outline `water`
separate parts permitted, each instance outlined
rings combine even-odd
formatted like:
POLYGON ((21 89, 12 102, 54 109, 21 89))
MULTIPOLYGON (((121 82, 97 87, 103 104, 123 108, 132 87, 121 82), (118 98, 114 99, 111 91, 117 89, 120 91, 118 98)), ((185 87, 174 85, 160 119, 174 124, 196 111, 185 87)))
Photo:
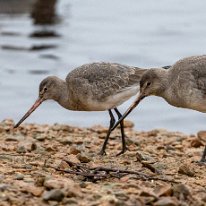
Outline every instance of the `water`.
MULTIPOLYGON (((32 20, 27 12, 13 15, 4 14, 0 15, 0 109, 0 120, 11 117, 17 122, 36 99, 38 94, 38 84, 46 75, 56 75, 62 78, 72 69, 85 63, 97 61, 115 62, 142 67, 151 67, 169 65, 182 58, 187 56, 205 54, 206 50, 206 15, 205 10, 206 2, 202 0, 195 1, 191 0, 147 0, 143 1, 137 0, 126 1, 122 0, 95 0, 81 1, 59 0, 57 10, 60 20, 59 24, 48 26, 36 26, 32 24, 32 20), (29 36, 37 30, 52 31, 59 37, 49 38, 33 38, 29 36), (52 45, 53 48, 41 50, 32 50, 33 46, 52 45)), ((202 129, 206 129, 206 118, 205 114, 185 109, 174 108, 166 103, 163 99, 155 97, 148 97, 127 118, 135 122, 136 130, 149 130, 155 128, 162 128, 189 133, 194 133, 202 129)), ((107 112, 81 112, 67 111, 54 102, 47 101, 25 121, 37 123, 65 123, 84 127, 99 124, 108 125, 109 119, 107 112)), ((120 107, 121 112, 125 111, 134 99, 132 99, 120 107)))

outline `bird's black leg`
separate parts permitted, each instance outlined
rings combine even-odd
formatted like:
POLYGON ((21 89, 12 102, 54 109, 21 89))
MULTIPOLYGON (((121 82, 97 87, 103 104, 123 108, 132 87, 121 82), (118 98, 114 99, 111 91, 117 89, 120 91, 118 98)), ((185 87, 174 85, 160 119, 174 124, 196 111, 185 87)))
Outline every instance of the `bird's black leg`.
POLYGON ((101 155, 106 155, 105 148, 106 150, 106 146, 108 142, 109 137, 111 133, 111 129, 114 125, 115 123, 115 119, 111 110, 110 109, 108 110, 110 117, 110 125, 108 130, 107 135, 103 144, 102 148, 99 153, 101 155))
POLYGON ((206 163, 206 157, 205 159, 206 155, 206 146, 205 146, 202 157, 201 158, 200 162, 202 163, 206 163))
MULTIPOLYGON (((121 132, 122 144, 122 148, 121 152, 117 154, 117 156, 123 154, 125 151, 126 153, 127 148, 126 145, 125 136, 126 136, 124 132, 124 120, 120 122, 121 132)), ((119 109, 115 108, 114 109, 119 119, 123 116, 122 115, 118 110, 119 109)))

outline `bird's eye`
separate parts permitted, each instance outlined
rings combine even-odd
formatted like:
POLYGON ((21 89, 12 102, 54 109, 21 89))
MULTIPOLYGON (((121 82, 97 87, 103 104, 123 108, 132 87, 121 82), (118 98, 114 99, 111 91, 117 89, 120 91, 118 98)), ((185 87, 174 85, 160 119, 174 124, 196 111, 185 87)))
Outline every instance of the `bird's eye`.
POLYGON ((44 89, 44 92, 48 91, 47 90, 46 86, 44 89))
POLYGON ((151 82, 147 82, 146 86, 147 84, 147 87, 151 85, 151 82))

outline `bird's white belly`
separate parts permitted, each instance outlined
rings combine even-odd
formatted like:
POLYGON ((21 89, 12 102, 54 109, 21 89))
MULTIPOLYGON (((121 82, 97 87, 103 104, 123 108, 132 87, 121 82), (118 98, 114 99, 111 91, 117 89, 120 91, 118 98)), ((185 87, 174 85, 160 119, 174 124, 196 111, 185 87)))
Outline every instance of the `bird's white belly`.
POLYGON ((88 110, 89 111, 102 111, 114 108, 120 105, 124 102, 128 100, 131 97, 139 93, 139 86, 136 86, 128 88, 127 89, 123 91, 113 95, 109 96, 103 100, 96 100, 91 98, 87 100, 86 99, 86 103, 88 110))

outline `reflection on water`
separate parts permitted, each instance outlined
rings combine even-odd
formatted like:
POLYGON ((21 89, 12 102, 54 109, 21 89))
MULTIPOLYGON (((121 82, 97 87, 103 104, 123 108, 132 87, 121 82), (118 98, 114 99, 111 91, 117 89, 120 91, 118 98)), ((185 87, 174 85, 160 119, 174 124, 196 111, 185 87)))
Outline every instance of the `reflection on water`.
POLYGON ((44 25, 47 24, 53 24, 55 23, 57 18, 56 11, 56 6, 57 0, 36 0, 35 4, 34 5, 31 14, 32 19, 33 17, 33 23, 36 24, 44 25))
POLYGON ((3 14, 15 15, 18 14, 30 13, 32 8, 32 6, 35 1, 36 0, 0 0, 0 13, 3 14))
MULTIPOLYGON (((68 0, 44 0, 40 1, 30 0, 0 0, 0 89, 0 119, 11 118, 18 120, 31 105, 37 96, 39 82, 48 75, 55 75, 63 78, 75 67, 88 62, 101 61, 117 62, 142 67, 149 67, 169 65, 185 56, 204 54, 206 41, 206 24, 205 1, 179 0, 161 0, 155 1, 151 0, 143 1, 133 0, 129 2, 122 0, 92 0, 86 1, 78 0, 74 1, 68 0), (43 15, 50 16, 49 20, 43 15), (62 20, 57 22, 57 17, 62 20)), ((175 108, 169 105, 160 98, 151 97, 144 100, 140 105, 129 117, 136 125, 137 129, 165 128, 188 132, 194 132, 201 129, 205 129, 206 121, 205 115, 194 111, 175 108)), ((47 102, 31 115, 27 122, 52 123, 56 122, 84 126, 99 124, 107 125, 109 120, 107 112, 74 112, 65 110, 55 103, 47 102)), ((132 100, 119 107, 124 112, 132 100)))

